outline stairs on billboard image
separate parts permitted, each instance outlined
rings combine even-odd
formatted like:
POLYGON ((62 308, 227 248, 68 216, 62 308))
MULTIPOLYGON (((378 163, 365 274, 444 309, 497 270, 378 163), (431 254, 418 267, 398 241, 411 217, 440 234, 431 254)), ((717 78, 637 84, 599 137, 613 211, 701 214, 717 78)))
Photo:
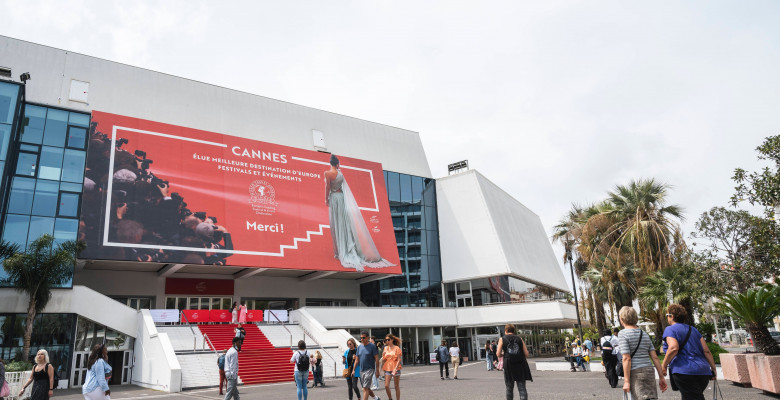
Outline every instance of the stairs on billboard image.
MULTIPOLYGON (((246 334, 239 357, 239 377, 244 384, 255 384, 293 381, 293 365, 289 361, 293 353, 289 347, 275 347, 265 336, 256 324, 243 324, 246 334)), ((234 330, 237 324, 217 324, 215 325, 198 325, 199 330, 208 336, 217 352, 232 347, 232 340, 235 335, 234 330)))

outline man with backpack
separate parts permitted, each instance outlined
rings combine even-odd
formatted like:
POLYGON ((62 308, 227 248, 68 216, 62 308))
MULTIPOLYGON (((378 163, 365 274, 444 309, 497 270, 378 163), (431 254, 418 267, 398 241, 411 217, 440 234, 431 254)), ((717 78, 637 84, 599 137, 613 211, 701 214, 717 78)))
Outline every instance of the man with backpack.
POLYGON ((604 329, 603 336, 600 341, 602 352, 602 364, 605 368, 605 374, 611 387, 614 388, 618 385, 618 378, 616 370, 617 360, 618 362, 616 348, 619 339, 611 334, 613 333, 608 329, 604 329))
POLYGON ((240 340, 238 337, 234 337, 232 341, 232 347, 226 352, 225 357, 224 373, 227 380, 227 383, 224 400, 229 400, 231 399, 240 400, 240 398, 237 386, 238 382, 238 353, 240 346, 240 340))
POLYGON ((447 344, 447 340, 442 340, 441 345, 437 348, 436 353, 436 358, 439 363, 440 371, 440 376, 443 381, 445 378, 445 371, 446 373, 446 379, 449 379, 449 363, 451 356, 447 344))
POLYGON ((505 335, 498 341, 496 357, 503 357, 503 364, 504 378, 506 389, 506 400, 514 400, 514 385, 517 384, 519 394, 521 400, 527 400, 528 398, 525 381, 533 381, 527 359, 529 353, 524 341, 516 335, 516 327, 512 324, 505 324, 505 335))
POLYGON ((219 357, 217 362, 219 370, 219 395, 223 395, 223 387, 226 383, 225 366, 225 359, 227 350, 223 350, 221 355, 219 357))

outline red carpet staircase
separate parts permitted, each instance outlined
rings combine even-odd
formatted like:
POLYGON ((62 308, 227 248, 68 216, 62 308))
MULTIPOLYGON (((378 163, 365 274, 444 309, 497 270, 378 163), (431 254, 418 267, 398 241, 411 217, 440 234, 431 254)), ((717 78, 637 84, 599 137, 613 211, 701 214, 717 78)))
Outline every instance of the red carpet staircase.
MULTIPOLYGON (((254 384, 278 382, 288 382, 293 381, 293 365, 289 361, 293 354, 290 348, 277 348, 265 337, 260 329, 255 324, 245 324, 246 336, 239 357, 239 377, 244 384, 254 384)), ((198 325, 201 332, 207 335, 218 351, 229 349, 232 345, 232 340, 235 335, 234 331, 236 324, 222 324, 220 325, 198 325)))

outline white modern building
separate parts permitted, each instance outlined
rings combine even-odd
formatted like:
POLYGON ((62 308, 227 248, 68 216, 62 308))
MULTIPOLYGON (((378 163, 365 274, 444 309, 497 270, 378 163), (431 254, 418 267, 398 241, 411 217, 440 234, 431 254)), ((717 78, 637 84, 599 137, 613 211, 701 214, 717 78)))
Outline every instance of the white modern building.
MULTIPOLYGON (((33 346, 48 347, 63 387, 80 386, 84 375, 83 361, 92 344, 108 342, 113 366, 123 371, 113 383, 132 383, 173 392, 189 387, 188 376, 197 373, 206 346, 203 336, 186 326, 163 326, 154 321, 160 310, 191 311, 226 310, 235 302, 244 302, 250 310, 285 310, 292 325, 261 324, 260 330, 278 347, 304 333, 322 347, 343 346, 346 338, 364 329, 381 336, 390 331, 402 337, 406 362, 423 361, 441 339, 458 340, 468 357, 485 357, 480 351, 505 323, 518 324, 534 356, 561 352, 560 331, 576 323, 575 306, 567 301, 568 288, 539 217, 476 170, 433 179, 419 133, 24 41, 0 36, 0 64, 11 76, 0 77, 0 113, 2 238, 25 247, 44 232, 60 240, 87 239, 89 257, 81 257, 74 269, 72 282, 59 289, 36 323, 33 346), (114 187, 103 185, 94 173, 104 149, 119 164, 123 149, 101 148, 97 135, 104 126, 97 114, 117 116, 116 120, 163 125, 180 137, 194 132, 287 147, 319 157, 324 152, 380 164, 384 181, 374 188, 375 210, 389 210, 395 242, 400 266, 397 274, 369 268, 361 271, 325 267, 305 257, 289 259, 283 269, 272 263, 233 263, 241 253, 223 259, 201 248, 194 257, 180 245, 142 241, 97 254, 94 249, 127 232, 107 228, 135 218, 139 223, 124 222, 126 227, 140 226, 139 237, 161 237, 141 215, 117 214, 116 196, 128 196, 113 168, 114 187), (27 71, 32 78, 23 85, 16 77, 27 71)), ((27 300, 8 285, 0 290, 0 321, 4 321, 0 358, 13 360, 21 349, 20 328, 27 300)), ((135 155, 140 172, 150 170, 166 178, 164 159, 142 167, 144 156, 135 155)), ((296 238, 295 244, 318 246, 326 235, 321 231, 296 238)), ((185 229, 186 217, 165 228, 183 244, 179 229, 185 229)), ((209 184, 208 188, 193 188, 191 193, 226 190, 227 185, 209 184)), ((164 148, 166 157, 177 158, 184 147, 164 148)), ((180 177, 173 174, 168 187, 186 187, 180 177)), ((233 244, 214 238, 216 246, 233 252, 233 244)), ((239 247, 239 233, 231 230, 239 247)), ((371 220, 368 228, 380 230, 371 220)))

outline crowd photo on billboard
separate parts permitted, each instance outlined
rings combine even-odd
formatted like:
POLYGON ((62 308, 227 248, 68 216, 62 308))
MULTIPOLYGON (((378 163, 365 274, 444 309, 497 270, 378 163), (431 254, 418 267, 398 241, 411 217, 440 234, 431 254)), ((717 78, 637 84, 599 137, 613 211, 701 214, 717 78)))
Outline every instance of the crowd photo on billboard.
POLYGON ((88 244, 83 257, 109 260, 319 270, 346 270, 391 273, 400 273, 400 268, 381 166, 377 163, 278 145, 95 111, 90 132, 79 235, 88 244))

